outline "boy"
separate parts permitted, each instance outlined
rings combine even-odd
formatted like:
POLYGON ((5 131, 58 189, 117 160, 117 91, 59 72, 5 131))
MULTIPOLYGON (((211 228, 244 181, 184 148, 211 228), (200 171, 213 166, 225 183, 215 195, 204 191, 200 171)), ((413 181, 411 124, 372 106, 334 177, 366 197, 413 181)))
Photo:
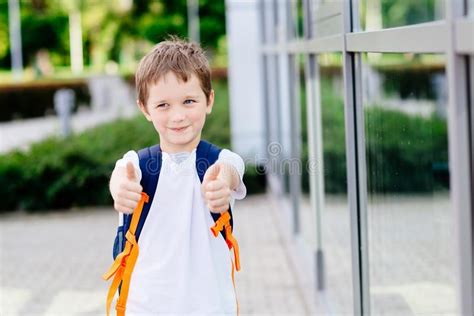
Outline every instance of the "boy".
MULTIPOLYGON (((137 104, 148 121, 152 122, 159 135, 162 154, 162 164, 155 195, 138 241, 139 253, 131 278, 126 308, 126 315, 155 315, 159 314, 174 315, 228 315, 237 313, 237 305, 232 273, 233 265, 229 249, 223 237, 214 237, 209 228, 215 224, 210 212, 221 213, 232 207, 235 199, 243 199, 247 192, 243 183, 244 163, 238 155, 225 149, 220 152, 217 161, 208 168, 201 183, 196 170, 196 149, 201 140, 201 132, 207 115, 211 113, 214 100, 214 92, 211 87, 210 68, 202 50, 195 44, 174 38, 157 44, 141 61, 136 74, 137 104)), ((142 189, 140 182, 142 174, 137 153, 129 150, 117 163, 111 177, 110 188, 116 211, 127 214, 131 213, 141 198, 142 189)))

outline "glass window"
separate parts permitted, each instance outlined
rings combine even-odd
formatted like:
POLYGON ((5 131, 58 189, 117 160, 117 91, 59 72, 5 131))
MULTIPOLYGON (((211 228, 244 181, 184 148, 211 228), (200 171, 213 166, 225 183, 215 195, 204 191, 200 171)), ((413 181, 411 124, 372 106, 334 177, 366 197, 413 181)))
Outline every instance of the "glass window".
MULTIPOLYGON (((266 132, 268 145, 272 147, 274 143, 278 142, 278 125, 279 121, 278 112, 277 80, 275 75, 276 73, 276 57, 272 55, 267 55, 264 59, 264 63, 266 74, 265 86, 266 102, 265 104, 267 112, 266 119, 267 128, 266 132)), ((273 174, 278 174, 278 170, 275 170, 276 162, 278 160, 278 156, 281 152, 280 150, 276 151, 267 148, 267 152, 268 156, 271 160, 268 166, 273 174)))
POLYGON ((472 18, 474 18, 474 0, 470 0, 468 4, 469 16, 472 18))
POLYGON ((291 0, 287 2, 287 8, 289 23, 289 28, 288 32, 291 39, 300 38, 304 38, 304 29, 303 25, 304 21, 303 4, 303 0, 291 0))
POLYGON ((262 20, 261 24, 264 28, 264 32, 262 34, 262 42, 269 44, 274 44, 277 40, 277 36, 276 32, 277 28, 277 7, 275 3, 270 1, 261 1, 260 4, 260 12, 261 16, 260 19, 262 20))
POLYGON ((314 37, 321 37, 339 34, 343 32, 343 0, 320 0, 317 5, 312 1, 310 1, 311 5, 311 26, 314 37))
POLYGON ((456 242, 453 230, 453 212, 450 199, 447 116, 447 87, 444 55, 394 54, 367 54, 362 55, 362 82, 365 135, 367 186, 368 257, 370 290, 370 306, 372 315, 412 315, 457 314, 454 265, 454 246, 456 242))
MULTIPOLYGON (((300 202, 300 219, 299 223, 302 236, 311 249, 314 249, 315 245, 316 228, 315 215, 315 208, 310 202, 310 178, 309 159, 308 136, 307 111, 307 99, 305 67, 305 56, 300 54, 298 59, 299 79, 299 104, 301 123, 301 160, 298 164, 298 171, 301 175, 301 184, 302 192, 300 202)), ((292 167, 296 171, 296 164, 292 167)))
POLYGON ((445 14, 444 10, 445 4, 445 0, 399 0, 395 1, 391 0, 361 0, 359 5, 360 23, 360 31, 369 31, 402 26, 444 19, 445 14))
POLYGON ((275 90, 276 99, 274 103, 269 105, 275 113, 277 128, 277 142, 271 143, 267 150, 271 156, 276 157, 275 164, 273 168, 278 176, 280 181, 281 188, 280 188, 282 196, 285 197, 286 202, 290 203, 290 181, 289 170, 286 169, 285 161, 287 161, 291 155, 291 116, 292 103, 291 96, 294 88, 293 85, 294 81, 293 76, 294 67, 293 66, 293 58, 283 54, 275 56, 276 64, 275 69, 276 73, 274 76, 277 80, 275 90))
POLYGON ((281 75, 287 75, 288 80, 283 85, 288 91, 287 97, 289 102, 282 104, 281 110, 285 112, 281 117, 282 126, 281 133, 281 143, 272 143, 268 150, 271 152, 281 152, 277 167, 281 175, 282 189, 282 193, 285 204, 285 208, 291 207, 291 218, 287 218, 291 223, 292 227, 290 228, 292 233, 301 233, 301 204, 302 200, 301 193, 301 183, 302 173, 301 152, 296 151, 300 149, 301 135, 301 124, 300 120, 301 102, 300 103, 302 93, 300 80, 301 70, 299 66, 301 62, 299 55, 288 55, 288 72, 281 75), (287 124, 287 126, 282 125, 287 124))
POLYGON ((338 53, 333 54, 323 54, 318 57, 319 79, 315 84, 319 84, 320 97, 319 101, 321 117, 322 162, 320 166, 322 170, 323 181, 318 181, 324 186, 317 189, 321 192, 321 200, 318 204, 322 205, 319 220, 321 232, 320 247, 323 253, 325 273, 325 288, 332 313, 339 315, 353 315, 353 295, 350 215, 347 194, 347 184, 344 103, 344 84, 342 72, 342 55, 338 53))

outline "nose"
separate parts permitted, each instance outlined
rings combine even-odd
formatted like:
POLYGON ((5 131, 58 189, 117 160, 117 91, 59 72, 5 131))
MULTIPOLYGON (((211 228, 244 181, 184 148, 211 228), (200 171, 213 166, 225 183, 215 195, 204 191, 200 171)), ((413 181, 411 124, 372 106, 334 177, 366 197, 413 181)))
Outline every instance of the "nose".
POLYGON ((180 122, 184 120, 186 116, 183 109, 181 109, 178 107, 174 107, 174 109, 172 109, 171 117, 170 117, 172 122, 180 122))

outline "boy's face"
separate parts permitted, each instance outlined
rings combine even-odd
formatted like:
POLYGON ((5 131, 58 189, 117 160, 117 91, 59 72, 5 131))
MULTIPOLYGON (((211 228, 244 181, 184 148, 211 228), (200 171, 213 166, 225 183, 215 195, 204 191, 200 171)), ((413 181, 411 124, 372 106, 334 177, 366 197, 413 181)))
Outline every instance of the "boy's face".
POLYGON ((160 145, 163 151, 170 153, 182 152, 185 151, 189 152, 196 148, 200 140, 201 132, 205 122, 206 115, 211 113, 214 100, 214 92, 212 89, 208 101, 202 89, 198 78, 194 74, 189 78, 187 82, 180 81, 173 72, 169 72, 155 84, 150 84, 148 88, 148 99, 144 105, 139 102, 140 108, 148 121, 152 122, 160 137, 160 145))

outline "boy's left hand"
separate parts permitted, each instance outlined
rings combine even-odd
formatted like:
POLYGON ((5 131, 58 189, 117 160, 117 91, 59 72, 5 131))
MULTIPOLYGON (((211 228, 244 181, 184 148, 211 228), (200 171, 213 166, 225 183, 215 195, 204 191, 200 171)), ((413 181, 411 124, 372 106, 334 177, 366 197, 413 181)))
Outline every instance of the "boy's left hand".
POLYGON ((230 170, 234 167, 221 163, 216 163, 208 168, 204 176, 202 187, 202 191, 207 205, 212 213, 221 213, 226 211, 229 209, 229 205, 231 198, 231 187, 235 180, 234 176, 238 177, 235 170, 230 170))

